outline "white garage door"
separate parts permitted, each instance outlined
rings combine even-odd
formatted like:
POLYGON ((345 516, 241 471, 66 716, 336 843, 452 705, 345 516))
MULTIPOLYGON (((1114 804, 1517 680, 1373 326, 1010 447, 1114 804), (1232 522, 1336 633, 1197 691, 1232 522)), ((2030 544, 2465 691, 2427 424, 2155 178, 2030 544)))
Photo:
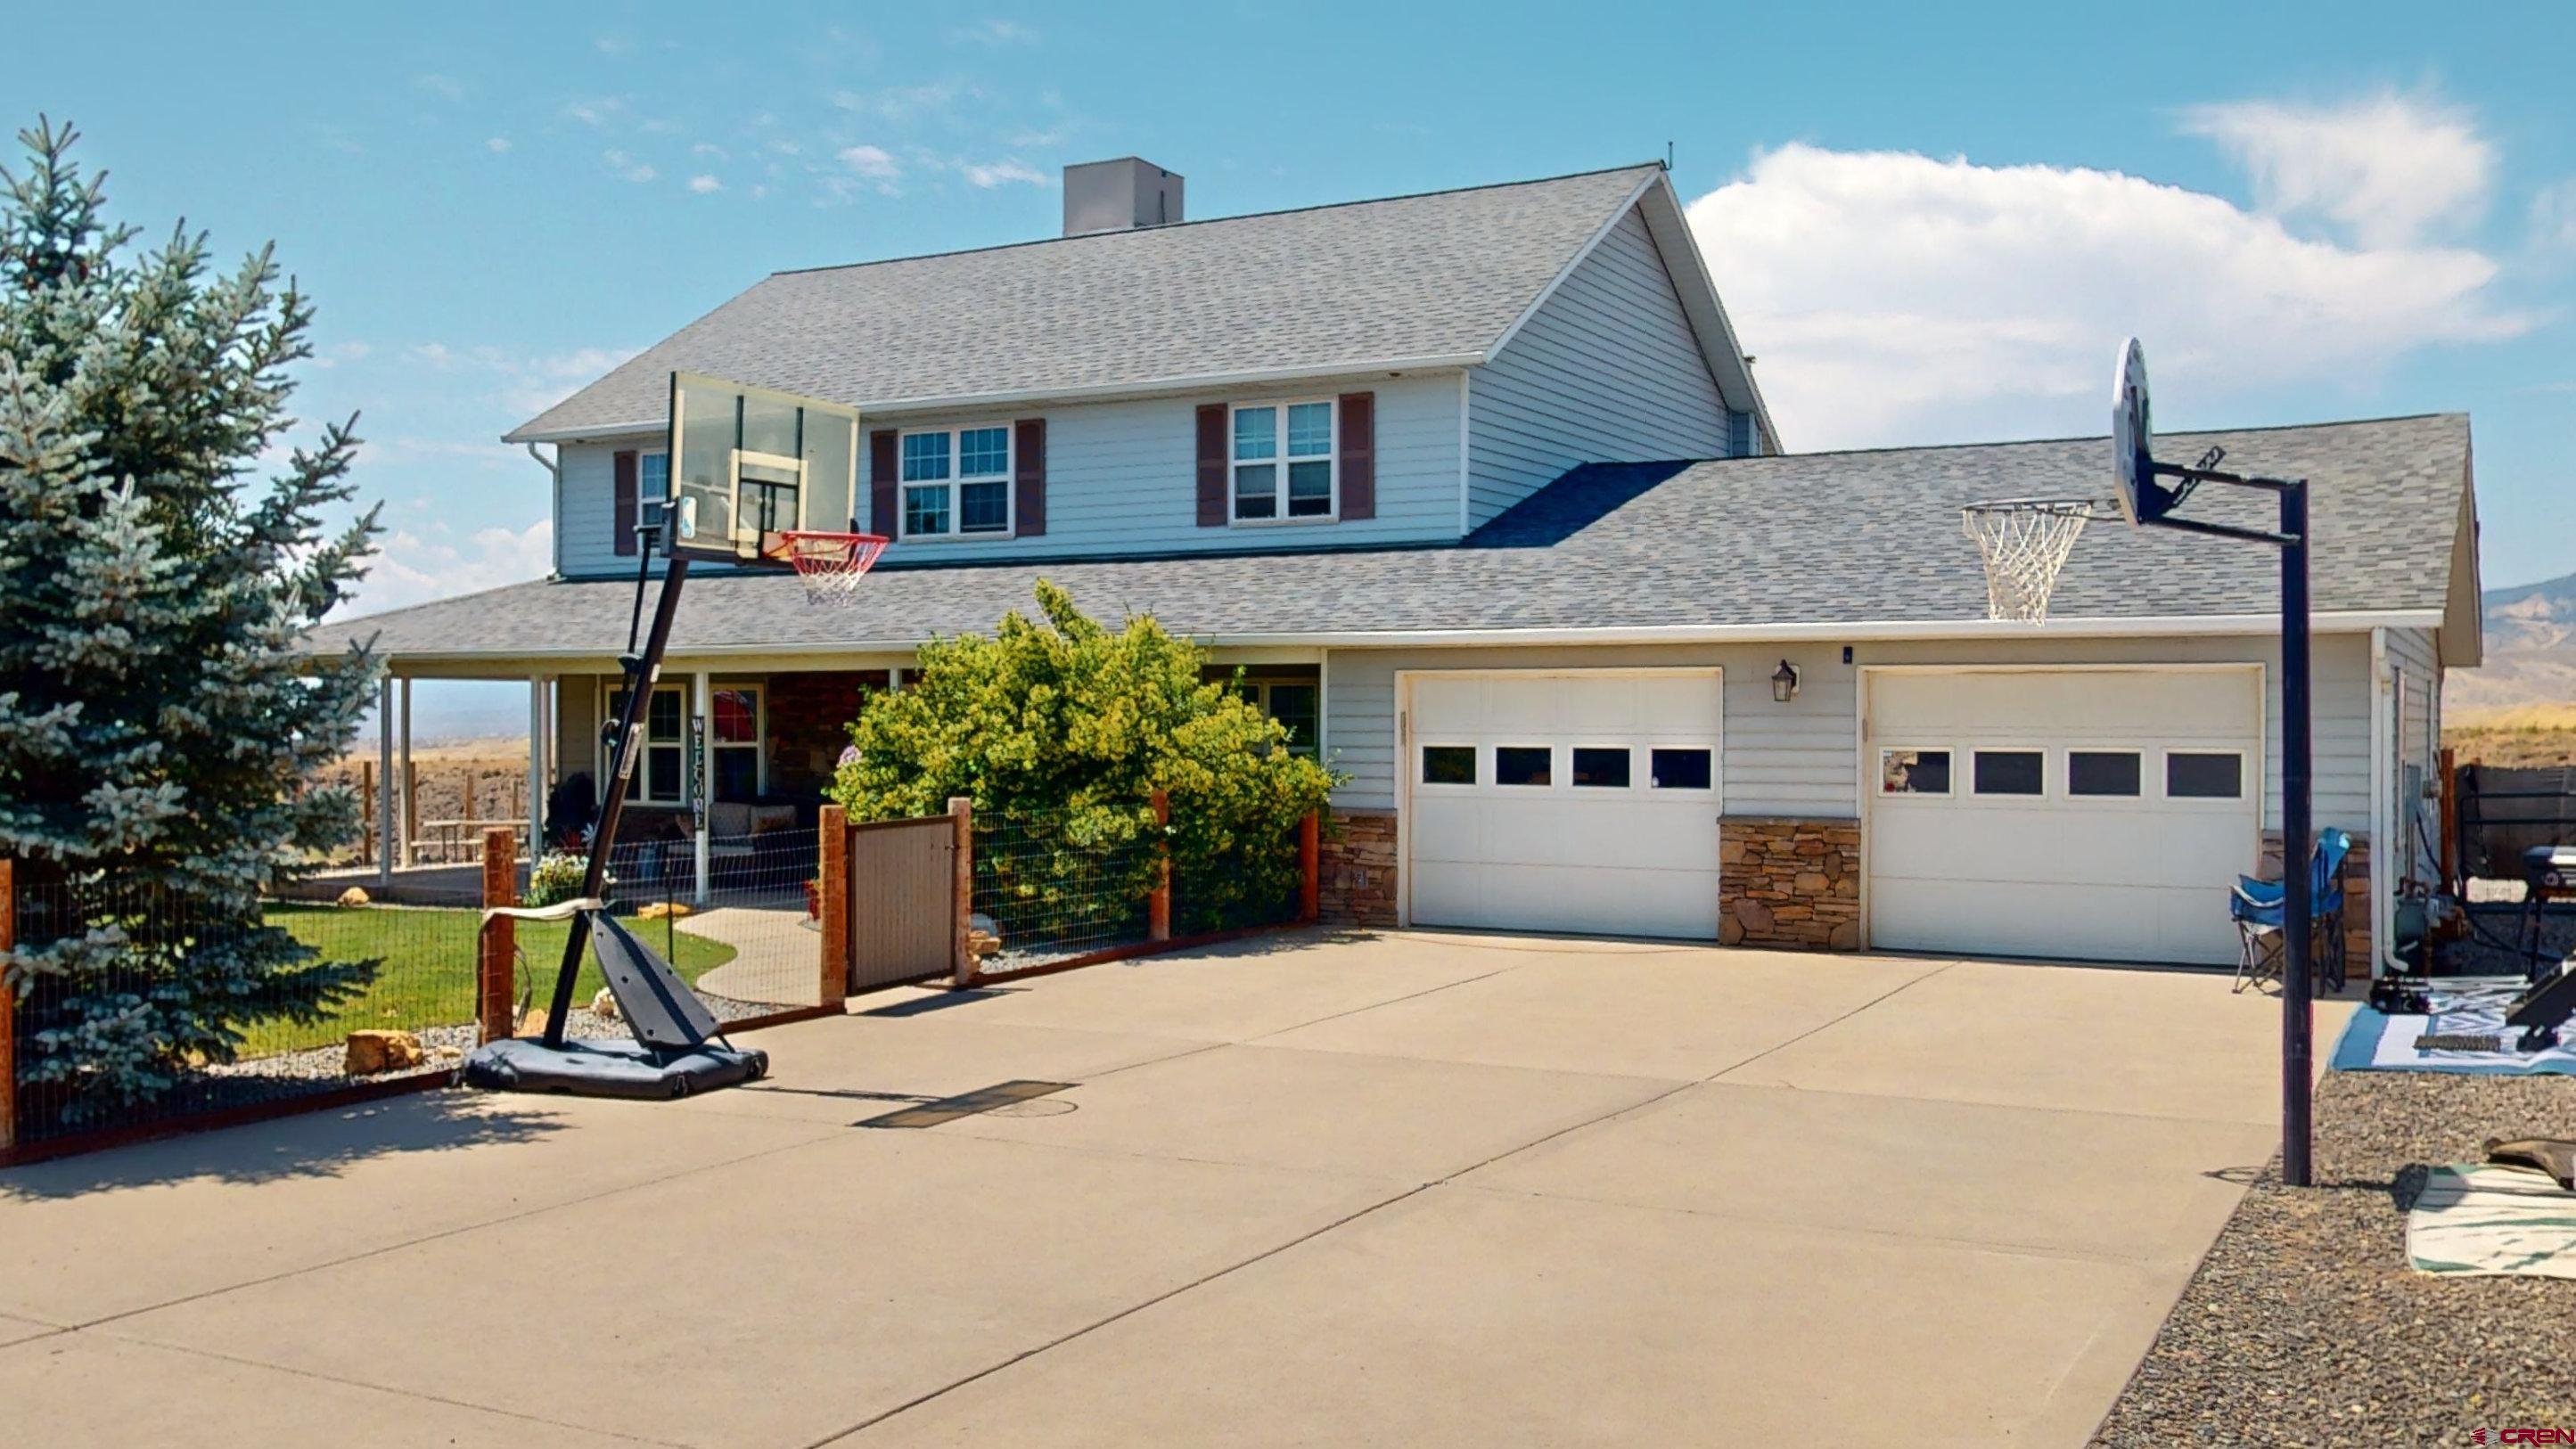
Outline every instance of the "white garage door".
POLYGON ((1415 924, 1714 939, 1718 926, 1718 769, 1722 701, 1717 670, 1559 673, 1441 673, 1410 676, 1405 763, 1409 782, 1406 824, 1410 917, 1415 924))
POLYGON ((1881 948, 2111 960, 2227 964, 2236 958, 2236 937, 2227 914, 2228 887, 2256 864, 2263 751, 2259 671, 2177 670, 1870 672, 1868 901, 1872 944, 1881 948))

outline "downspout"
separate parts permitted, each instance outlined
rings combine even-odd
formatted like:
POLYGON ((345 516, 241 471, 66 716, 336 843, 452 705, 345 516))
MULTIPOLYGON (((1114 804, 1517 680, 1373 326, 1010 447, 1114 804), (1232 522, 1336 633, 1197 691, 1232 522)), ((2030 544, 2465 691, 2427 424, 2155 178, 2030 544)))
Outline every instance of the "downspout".
POLYGON ((561 578, 562 508, 562 480, 559 444, 556 459, 551 461, 538 451, 538 446, 534 441, 522 444, 529 456, 548 471, 551 481, 550 546, 553 556, 552 574, 557 578, 561 578))
POLYGON ((2384 626, 2370 630, 2371 662, 2369 771, 2371 776, 2369 834, 2370 956, 2374 978, 2385 963, 2391 971, 2400 971, 2391 953, 2393 917, 2388 871, 2395 856, 2388 832, 2393 815, 2392 788, 2393 742, 2390 737, 2390 696, 2391 670, 2387 653, 2387 635, 2384 626))

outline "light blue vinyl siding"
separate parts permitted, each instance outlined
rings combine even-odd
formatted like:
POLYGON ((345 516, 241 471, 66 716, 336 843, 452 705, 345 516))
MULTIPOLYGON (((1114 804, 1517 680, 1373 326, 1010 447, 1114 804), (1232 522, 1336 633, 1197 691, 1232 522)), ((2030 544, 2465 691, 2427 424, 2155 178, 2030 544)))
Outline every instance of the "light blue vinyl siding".
POLYGON ((1729 456, 1731 421, 1659 252, 1639 214, 1631 209, 1488 365, 1473 370, 1469 410, 1470 524, 1479 526, 1577 464, 1729 456))
MULTIPOLYGON (((1454 539, 1458 532, 1460 390, 1456 372, 1328 380, 1293 387, 954 414, 862 417, 863 431, 1005 424, 1038 416, 1047 422, 1047 533, 1036 539, 958 539, 895 544, 886 561, 970 561, 1039 553, 1047 557, 1254 549, 1290 549, 1454 539), (1310 400, 1363 391, 1375 394, 1376 516, 1370 519, 1201 528, 1196 525, 1196 408, 1203 403, 1310 400)), ((567 578, 631 573, 635 560, 615 556, 612 537, 613 453, 625 443, 566 444, 557 544, 559 567, 567 578)), ((862 460, 858 504, 861 528, 868 527, 869 463, 862 460)))

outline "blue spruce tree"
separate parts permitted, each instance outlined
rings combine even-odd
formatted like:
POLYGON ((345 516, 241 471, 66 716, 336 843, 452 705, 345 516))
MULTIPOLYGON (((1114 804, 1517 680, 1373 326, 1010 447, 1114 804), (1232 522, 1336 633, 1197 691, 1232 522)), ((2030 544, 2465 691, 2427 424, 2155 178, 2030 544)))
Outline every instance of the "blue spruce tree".
POLYGON ((70 160, 75 131, 44 122, 23 133, 24 171, 0 168, 0 852, 15 859, 22 890, 19 947, 0 962, 19 998, 17 1074, 66 1123, 165 1095, 199 1065, 233 1060, 250 1022, 314 1020, 371 979, 374 962, 327 962, 262 918, 261 893, 357 832, 354 794, 308 782, 352 740, 378 671, 367 653, 308 659, 300 640, 362 577, 375 513, 334 531, 324 515, 350 500, 355 437, 339 424, 253 482, 291 426, 289 366, 309 356, 310 305, 263 249, 226 273, 212 267, 205 235, 179 227, 156 249, 104 220, 102 183, 70 160))

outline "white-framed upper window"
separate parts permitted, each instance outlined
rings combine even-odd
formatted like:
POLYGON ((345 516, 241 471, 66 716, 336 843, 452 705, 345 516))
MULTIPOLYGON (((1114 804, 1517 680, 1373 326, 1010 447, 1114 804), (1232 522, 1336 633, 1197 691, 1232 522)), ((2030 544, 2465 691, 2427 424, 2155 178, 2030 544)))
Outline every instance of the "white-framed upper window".
POLYGON ((1331 399, 1236 404, 1231 413, 1230 519, 1237 523, 1331 520, 1338 512, 1337 404, 1331 399))
POLYGON ((1010 536, 1014 527, 1012 491, 1012 428, 1007 424, 904 432, 899 439, 900 537, 910 539, 1010 536))
POLYGON ((2207 800, 2232 801, 2244 798, 2246 781, 2245 756, 2242 751, 2224 750, 2168 749, 2163 756, 2164 798, 2168 800, 2207 800))

